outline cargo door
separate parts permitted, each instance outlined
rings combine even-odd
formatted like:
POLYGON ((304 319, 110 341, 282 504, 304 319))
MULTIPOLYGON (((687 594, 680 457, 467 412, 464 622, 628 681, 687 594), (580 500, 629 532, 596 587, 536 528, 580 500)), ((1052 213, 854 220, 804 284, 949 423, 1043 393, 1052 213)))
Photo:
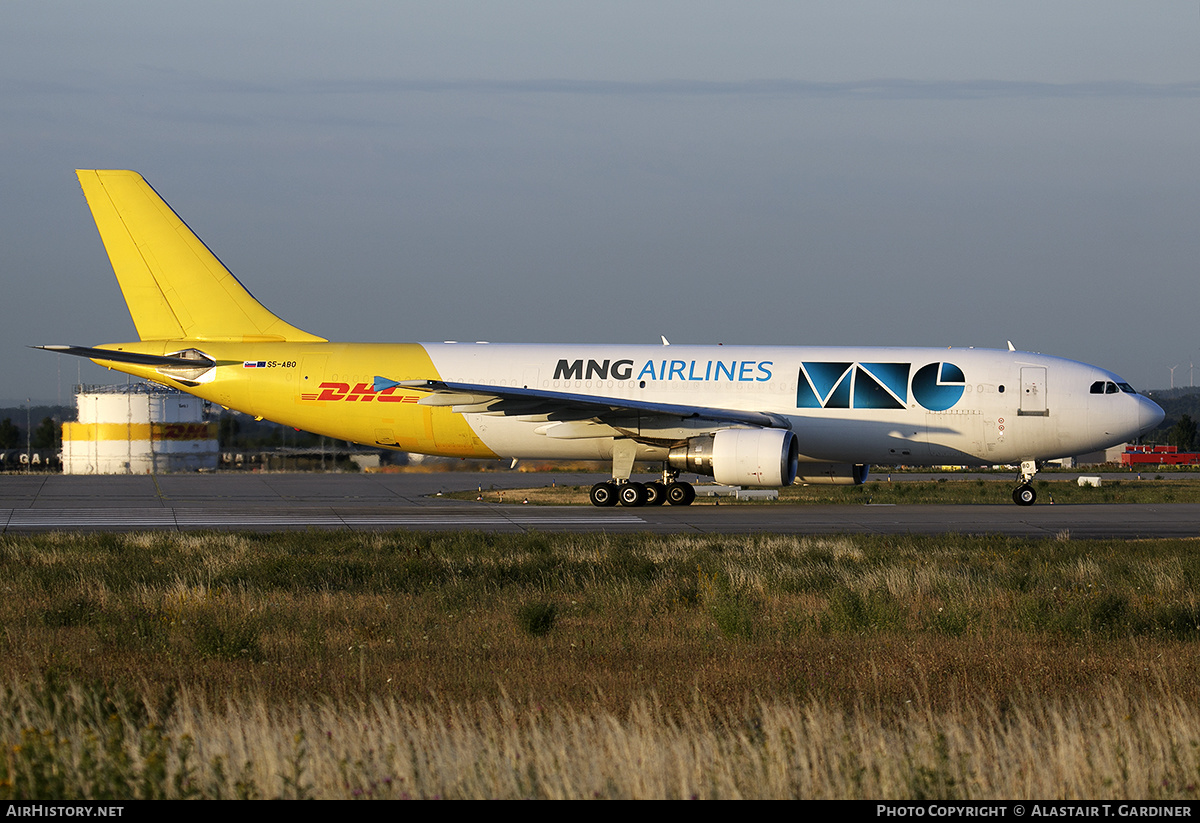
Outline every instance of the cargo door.
POLYGON ((1019 416, 1049 416, 1046 389, 1046 367, 1021 367, 1021 392, 1019 416))
POLYGON ((297 394, 303 400, 316 400, 322 392, 321 384, 324 379, 326 365, 328 358, 328 354, 311 354, 303 357, 301 361, 301 365, 297 372, 297 394))

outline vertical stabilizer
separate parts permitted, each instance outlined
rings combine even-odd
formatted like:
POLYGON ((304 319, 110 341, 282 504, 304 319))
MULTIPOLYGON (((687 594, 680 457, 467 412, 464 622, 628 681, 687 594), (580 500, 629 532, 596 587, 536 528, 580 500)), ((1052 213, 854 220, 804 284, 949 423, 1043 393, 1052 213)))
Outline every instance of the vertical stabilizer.
POLYGON ((141 340, 169 339, 320 342, 324 340, 286 323, 262 306, 138 173, 126 170, 77 170, 77 174, 141 340))

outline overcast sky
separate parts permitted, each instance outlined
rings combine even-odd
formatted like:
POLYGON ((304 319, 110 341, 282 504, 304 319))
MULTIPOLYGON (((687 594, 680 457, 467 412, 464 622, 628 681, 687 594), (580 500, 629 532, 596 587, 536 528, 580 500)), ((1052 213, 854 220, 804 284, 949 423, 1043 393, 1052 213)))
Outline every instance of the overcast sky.
POLYGON ((124 376, 24 346, 51 343, 91 345, 137 338, 74 174, 75 167, 139 170, 257 297, 288 322, 331 339, 370 341, 627 342, 897 345, 1020 347, 1111 367, 1143 390, 1189 382, 1189 363, 1200 360, 1197 271, 1200 245, 1200 6, 1184 2, 696 2, 144 2, 10 2, 0 24, 0 273, 0 403, 70 400, 74 382, 123 382, 124 376))

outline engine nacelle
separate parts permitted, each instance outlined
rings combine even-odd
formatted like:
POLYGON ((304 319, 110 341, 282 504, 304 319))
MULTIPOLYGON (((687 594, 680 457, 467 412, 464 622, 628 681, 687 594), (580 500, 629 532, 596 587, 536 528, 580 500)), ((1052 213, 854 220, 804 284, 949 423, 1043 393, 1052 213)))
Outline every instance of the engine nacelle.
POLYGON ((689 439, 686 445, 673 448, 669 455, 669 464, 675 469, 713 476, 718 483, 729 485, 775 487, 791 485, 797 475, 798 459, 798 444, 793 431, 781 429, 724 429, 710 435, 689 439))
POLYGON ((797 483, 817 485, 861 485, 866 481, 869 471, 869 465, 863 464, 844 464, 810 463, 806 462, 800 464, 796 479, 797 483))

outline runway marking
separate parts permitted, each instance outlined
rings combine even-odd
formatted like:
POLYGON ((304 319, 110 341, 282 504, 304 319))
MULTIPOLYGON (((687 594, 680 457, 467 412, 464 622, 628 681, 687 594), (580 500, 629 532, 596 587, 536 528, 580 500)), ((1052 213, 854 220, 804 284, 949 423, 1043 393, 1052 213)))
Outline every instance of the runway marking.
POLYGON ((185 530, 211 528, 326 527, 334 528, 429 527, 447 527, 466 528, 505 525, 520 527, 555 526, 627 526, 645 524, 645 520, 635 515, 616 512, 601 515, 581 514, 577 515, 481 512, 377 513, 338 512, 322 508, 269 512, 196 509, 144 508, 111 509, 81 508, 64 510, 16 509, 0 509, 0 531, 97 528, 185 530))

